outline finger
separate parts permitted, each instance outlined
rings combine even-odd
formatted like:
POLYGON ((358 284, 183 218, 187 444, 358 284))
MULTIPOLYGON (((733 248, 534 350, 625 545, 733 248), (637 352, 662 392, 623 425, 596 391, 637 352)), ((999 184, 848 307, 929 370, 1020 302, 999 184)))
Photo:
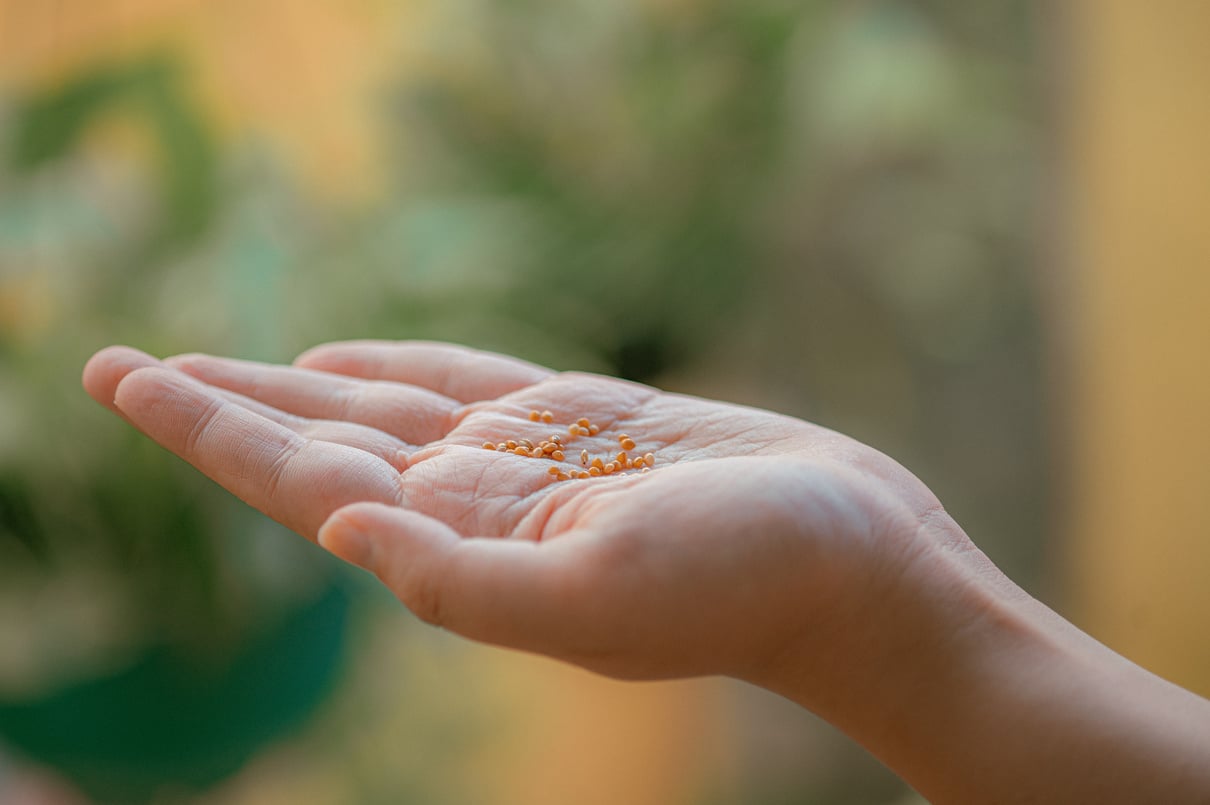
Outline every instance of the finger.
POLYGON ((296 366, 370 379, 395 381, 423 387, 465 403, 496 398, 538 382, 552 375, 551 370, 515 358, 451 344, 427 342, 351 341, 323 345, 305 352, 294 361, 296 366))
POLYGON ((277 408, 302 417, 354 422, 386 432, 412 444, 425 444, 442 438, 452 426, 455 412, 461 405, 457 401, 424 388, 399 383, 366 381, 315 370, 194 354, 166 358, 166 364, 214 385, 242 394, 277 408))
POLYGON ((563 538, 547 543, 486 538, 465 538, 441 522, 412 510, 374 504, 356 504, 337 511, 320 529, 319 544, 334 554, 375 574, 421 619, 475 640, 564 657, 586 650, 581 646, 590 626, 581 615, 582 601, 594 591, 580 582, 582 575, 577 569, 574 540, 563 538))
POLYGON ((346 445, 306 439, 288 428, 229 400, 201 382, 168 368, 142 367, 126 375, 115 388, 115 405, 140 430, 249 504, 305 536, 312 537, 331 512, 344 505, 363 500, 394 502, 399 497, 398 471, 379 458, 346 445))
POLYGON ((334 420, 311 419, 291 414, 232 391, 212 386, 216 394, 269 420, 288 428, 304 438, 349 446, 379 457, 401 471, 407 468, 409 456, 416 450, 417 446, 403 441, 392 435, 374 428, 350 422, 334 420))
POLYGON ((82 383, 87 393, 99 403, 115 413, 124 416, 114 403, 114 398, 117 386, 126 375, 138 368, 160 365, 160 361, 151 355, 130 347, 118 345, 105 348, 93 355, 86 364, 82 373, 82 383))

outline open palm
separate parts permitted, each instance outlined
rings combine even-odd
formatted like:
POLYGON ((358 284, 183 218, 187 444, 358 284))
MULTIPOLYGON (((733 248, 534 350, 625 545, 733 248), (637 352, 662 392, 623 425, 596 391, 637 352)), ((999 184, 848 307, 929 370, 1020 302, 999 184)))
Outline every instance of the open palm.
POLYGON ((349 342, 318 347, 288 368, 191 354, 161 361, 120 346, 99 352, 85 369, 85 386, 94 397, 251 505, 344 558, 375 572, 420 618, 477 639, 549 654, 616 676, 651 677, 717 672, 742 674, 792 641, 857 618, 871 590, 911 559, 920 527, 940 506, 919 480, 880 453, 824 428, 769 412, 658 392, 652 388, 592 374, 555 372, 504 356, 432 343, 349 342), (536 443, 557 433, 567 442, 565 467, 579 470, 581 449, 597 457, 615 453, 623 431, 656 457, 655 469, 560 482, 548 472, 557 462, 484 449, 484 442, 529 439, 536 443), (601 427, 596 436, 568 436, 567 425, 584 416, 601 427), (532 410, 553 412, 554 424, 530 421, 532 410))

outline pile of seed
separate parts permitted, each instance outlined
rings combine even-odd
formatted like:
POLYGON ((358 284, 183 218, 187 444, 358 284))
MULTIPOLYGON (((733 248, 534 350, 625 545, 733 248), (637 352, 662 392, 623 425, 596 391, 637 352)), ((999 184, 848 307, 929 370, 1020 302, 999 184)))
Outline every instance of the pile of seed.
MULTIPOLYGON (((559 464, 553 465, 547 470, 554 480, 559 481, 605 476, 630 471, 648 472, 655 464, 655 455, 651 451, 641 455, 631 455, 637 449, 636 441, 623 432, 616 437, 620 450, 616 454, 608 453, 603 457, 590 455, 588 449, 581 449, 579 456, 580 468, 559 464)), ((600 434, 601 429, 587 418, 582 417, 567 426, 567 437, 555 434, 536 443, 528 439, 511 439, 498 443, 484 442, 483 449, 510 453, 535 459, 547 459, 561 463, 567 461, 568 445, 577 438, 583 436, 593 437, 600 434)), ((529 415, 529 421, 549 424, 555 423, 552 412, 532 410, 529 415)))

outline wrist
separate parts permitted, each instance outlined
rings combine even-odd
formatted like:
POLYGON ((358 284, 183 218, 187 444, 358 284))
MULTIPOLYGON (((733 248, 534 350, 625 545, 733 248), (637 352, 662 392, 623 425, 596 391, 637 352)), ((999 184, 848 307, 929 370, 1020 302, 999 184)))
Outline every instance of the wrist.
POLYGON ((826 645, 803 641, 749 680, 790 698, 841 728, 933 802, 1187 802, 1210 796, 1210 703, 1163 681, 1102 646, 1016 587, 968 541, 955 524, 935 522, 922 551, 830 636, 826 645))

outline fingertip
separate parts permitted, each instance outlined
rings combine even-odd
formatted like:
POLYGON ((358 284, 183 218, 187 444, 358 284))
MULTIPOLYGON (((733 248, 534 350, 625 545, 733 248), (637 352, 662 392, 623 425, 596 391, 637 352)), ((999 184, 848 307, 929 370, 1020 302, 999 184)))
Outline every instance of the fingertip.
POLYGON ((321 526, 317 534, 317 541, 320 546, 330 553, 348 563, 371 570, 372 559, 370 539, 363 529, 354 520, 342 515, 343 509, 328 518, 321 526))
POLYGON ((118 411, 115 401, 118 387, 127 376, 138 369, 160 365, 158 359, 146 353, 128 346, 114 345, 103 349, 94 354, 86 363, 82 372, 82 384, 86 392, 98 402, 111 410, 118 411))
POLYGON ((165 393, 171 382, 175 380, 178 385, 188 381, 184 376, 157 363, 138 367, 127 373, 119 379, 113 393, 113 407, 119 412, 135 420, 140 414, 156 411, 165 401, 165 393))

